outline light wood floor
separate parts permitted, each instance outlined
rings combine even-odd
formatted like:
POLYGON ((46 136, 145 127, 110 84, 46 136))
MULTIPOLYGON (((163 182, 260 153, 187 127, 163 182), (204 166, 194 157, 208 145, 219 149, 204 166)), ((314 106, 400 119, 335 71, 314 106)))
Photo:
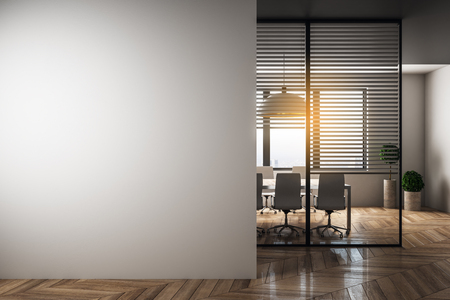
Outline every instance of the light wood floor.
MULTIPOLYGON (((282 248, 258 247, 258 262, 257 279, 251 280, 84 280, 0 280, 0 299, 94 299, 111 300, 122 299, 293 299, 433 299, 450 299, 450 214, 429 210, 418 212, 405 212, 403 220, 403 248, 396 247, 378 248, 340 248, 326 247, 282 248)), ((365 228, 367 235, 379 228, 365 228)))

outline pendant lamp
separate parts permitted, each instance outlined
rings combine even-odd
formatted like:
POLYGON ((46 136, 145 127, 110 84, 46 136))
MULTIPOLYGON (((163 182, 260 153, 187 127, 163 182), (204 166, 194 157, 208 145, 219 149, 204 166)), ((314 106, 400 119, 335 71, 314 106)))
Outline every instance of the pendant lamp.
POLYGON ((284 54, 283 57, 283 82, 282 93, 272 94, 264 100, 257 108, 257 116, 263 117, 290 118, 294 118, 305 117, 306 111, 306 106, 304 98, 298 95, 286 92, 285 79, 285 71, 284 54))
POLYGON ((295 94, 289 93, 286 92, 286 88, 284 85, 282 88, 282 93, 273 94, 266 98, 257 109, 257 115, 263 117, 291 118, 305 117, 306 109, 305 100, 301 97, 295 94))

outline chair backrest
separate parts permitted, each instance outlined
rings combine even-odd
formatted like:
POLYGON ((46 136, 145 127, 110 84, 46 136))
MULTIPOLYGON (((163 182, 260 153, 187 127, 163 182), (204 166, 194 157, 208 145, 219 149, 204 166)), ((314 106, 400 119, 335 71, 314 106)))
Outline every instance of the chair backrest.
POLYGON ((257 173, 261 173, 263 177, 263 179, 274 179, 274 175, 273 168, 272 166, 258 166, 256 171, 257 173))
POLYGON ((306 178, 306 167, 304 166, 293 166, 292 169, 292 173, 299 173, 301 176, 301 178, 306 178))
POLYGON ((262 196, 262 192, 263 178, 261 173, 257 173, 257 185, 256 202, 256 209, 259 210, 263 208, 262 196))
POLYGON ((345 204, 344 189, 345 181, 344 174, 332 173, 325 174, 320 174, 318 191, 317 208, 323 210, 341 210, 345 209, 345 204))
POLYGON ((300 195, 301 187, 301 175, 298 173, 279 173, 277 175, 275 189, 275 208, 283 210, 297 209, 301 208, 301 199, 300 195))

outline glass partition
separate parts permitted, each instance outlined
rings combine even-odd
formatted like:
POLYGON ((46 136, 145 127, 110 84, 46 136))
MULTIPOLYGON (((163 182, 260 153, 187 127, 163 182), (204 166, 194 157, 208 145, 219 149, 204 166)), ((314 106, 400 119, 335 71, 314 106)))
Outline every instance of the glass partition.
POLYGON ((401 160, 399 156, 401 143, 401 83, 400 28, 398 23, 384 23, 307 22, 303 23, 258 23, 257 90, 258 165, 274 167, 274 178, 271 193, 275 192, 277 174, 298 172, 303 180, 301 187, 301 205, 288 211, 278 210, 282 201, 277 202, 277 197, 265 197, 265 211, 257 213, 257 224, 267 231, 257 239, 258 245, 369 245, 374 246, 384 244, 401 245, 401 188, 400 184, 401 160), (280 235, 271 227, 287 223, 304 228, 298 236, 292 228, 284 228, 280 235), (293 103, 304 101, 305 109, 293 103))

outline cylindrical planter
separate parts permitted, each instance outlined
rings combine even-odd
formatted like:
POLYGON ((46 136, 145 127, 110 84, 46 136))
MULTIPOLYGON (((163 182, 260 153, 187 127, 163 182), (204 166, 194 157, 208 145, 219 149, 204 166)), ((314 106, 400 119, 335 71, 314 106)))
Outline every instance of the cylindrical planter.
POLYGON ((391 180, 385 179, 384 182, 384 208, 395 208, 396 198, 396 181, 395 179, 391 180))
POLYGON ((421 209, 421 192, 411 192, 405 191, 404 204, 404 209, 410 211, 420 211, 421 209))

